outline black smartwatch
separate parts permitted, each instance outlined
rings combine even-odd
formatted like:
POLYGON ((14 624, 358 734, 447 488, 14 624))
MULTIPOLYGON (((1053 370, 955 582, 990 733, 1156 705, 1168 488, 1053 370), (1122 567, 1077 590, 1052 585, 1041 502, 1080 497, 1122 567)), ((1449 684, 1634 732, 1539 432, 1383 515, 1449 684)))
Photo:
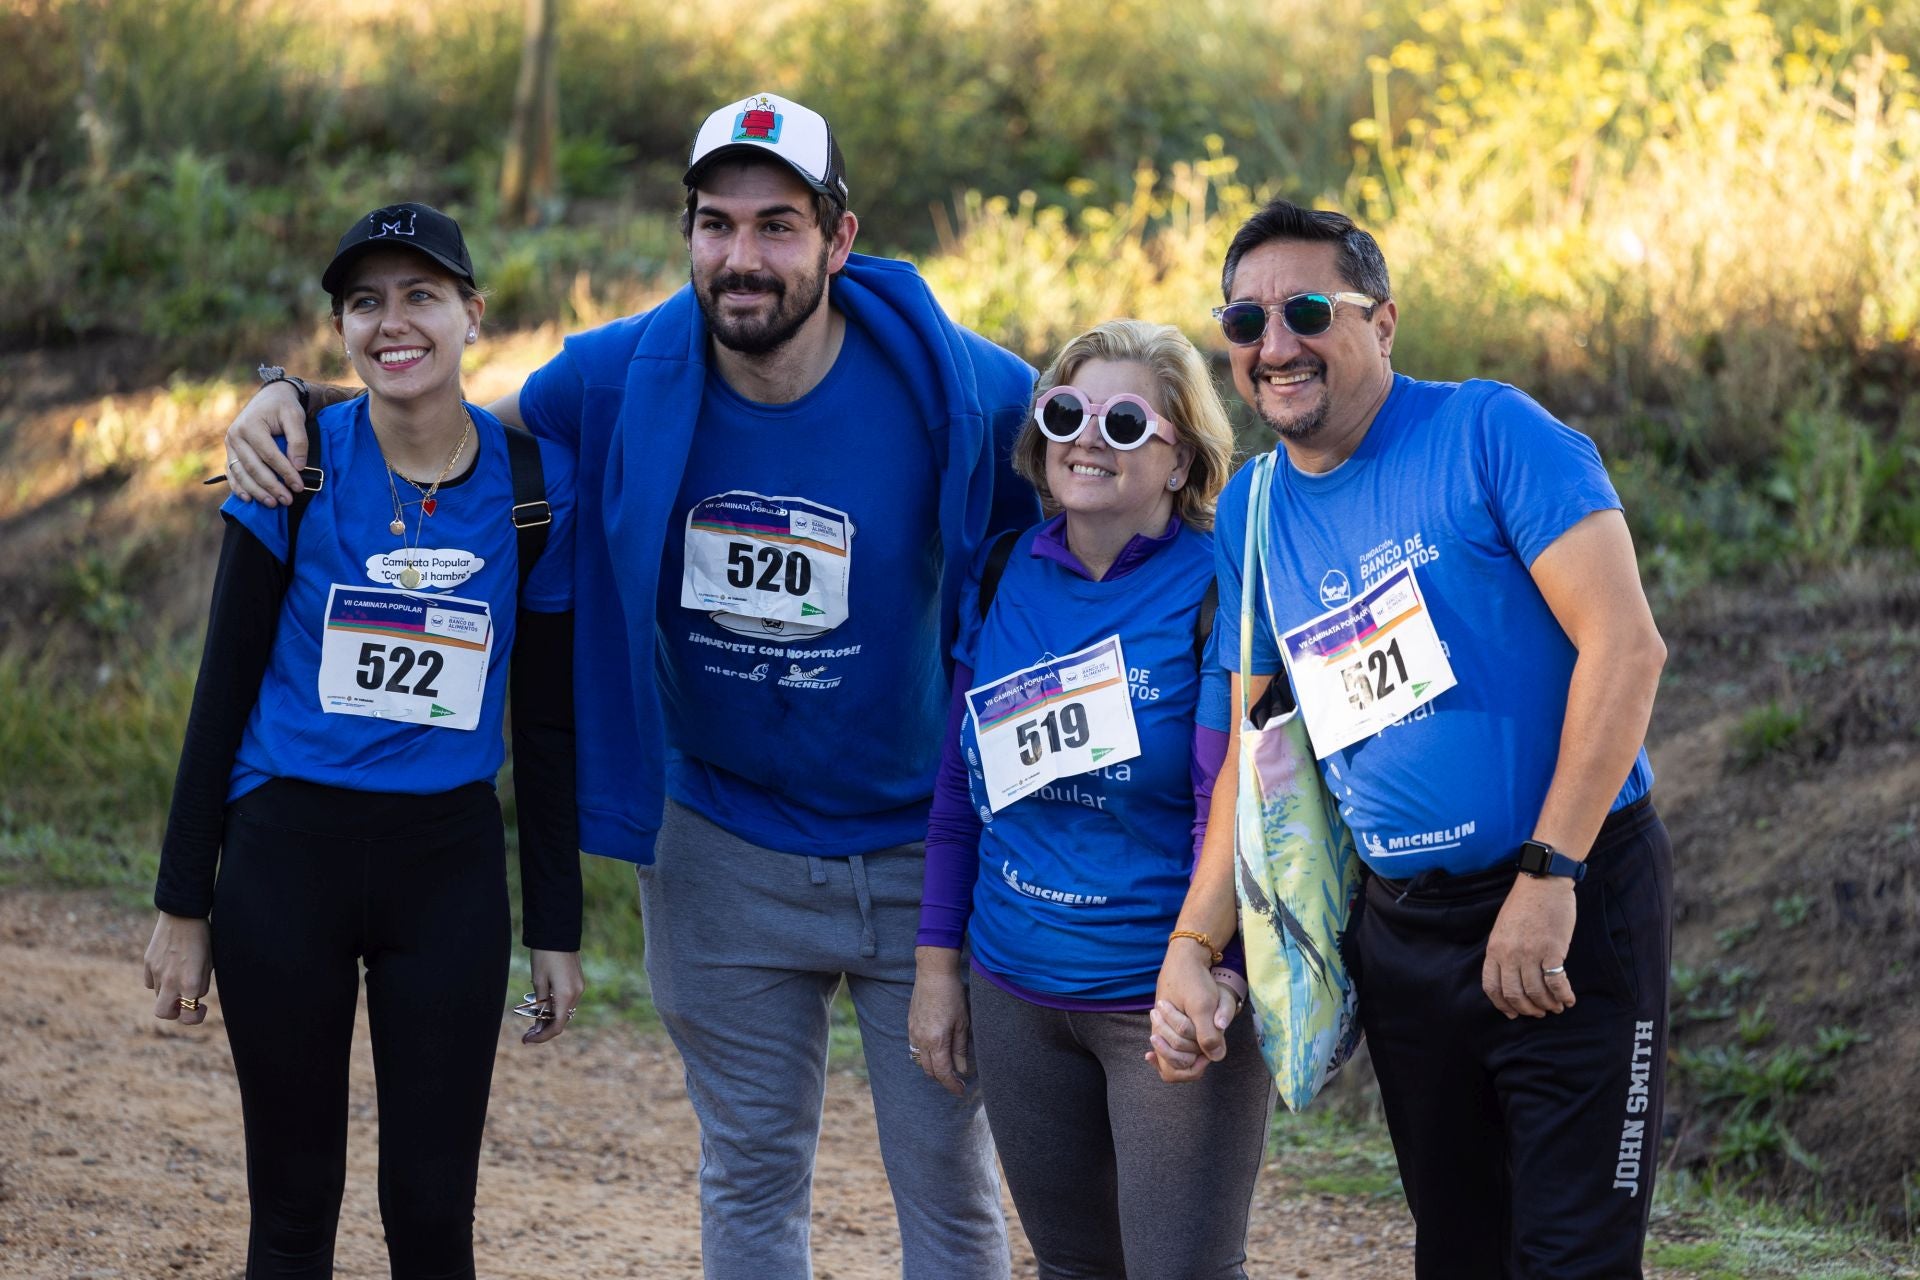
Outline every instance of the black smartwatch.
POLYGON ((1521 846, 1517 863, 1520 872, 1536 878, 1555 876, 1566 877, 1577 883, 1584 879, 1587 869, 1585 862, 1568 857, 1544 842, 1530 839, 1521 846))
POLYGON ((278 382, 284 382, 292 386, 304 413, 311 413, 308 387, 302 379, 286 373, 283 367, 263 364, 259 365, 256 371, 263 388, 278 382))

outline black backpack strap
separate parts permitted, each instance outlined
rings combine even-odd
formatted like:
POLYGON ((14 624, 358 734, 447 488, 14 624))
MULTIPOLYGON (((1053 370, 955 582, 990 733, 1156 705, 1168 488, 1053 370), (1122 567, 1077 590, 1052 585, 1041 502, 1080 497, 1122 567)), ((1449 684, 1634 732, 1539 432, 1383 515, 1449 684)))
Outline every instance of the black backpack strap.
POLYGON ((993 544, 983 568, 980 585, 978 611, 981 621, 987 617, 999 583, 1020 533, 1016 528, 1001 532, 993 544))
POLYGON ((1217 578, 1210 577, 1203 595, 1195 625, 1194 656, 1197 663, 1203 662, 1207 645, 1212 631, 1218 604, 1218 587, 1217 578))
POLYGON ((322 463, 322 432, 310 416, 308 422, 309 453, 307 465, 299 470, 304 488, 292 496, 287 519, 287 533, 288 541, 286 562, 290 569, 293 564, 300 524, 313 497, 324 488, 325 472, 322 463))
POLYGON ((552 510, 546 495, 543 466, 535 437, 523 428, 502 424, 505 429, 511 472, 513 504, 509 516, 518 534, 518 585, 524 591, 529 574, 546 547, 552 518, 552 510))

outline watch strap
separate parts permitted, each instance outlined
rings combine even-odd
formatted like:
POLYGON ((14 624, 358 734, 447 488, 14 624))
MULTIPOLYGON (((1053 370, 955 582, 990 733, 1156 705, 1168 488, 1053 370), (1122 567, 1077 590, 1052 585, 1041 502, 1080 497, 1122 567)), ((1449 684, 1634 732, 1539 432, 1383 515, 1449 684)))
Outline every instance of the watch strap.
POLYGON ((292 386, 304 413, 311 413, 309 391, 306 383, 296 376, 288 374, 282 366, 267 365, 263 363, 257 367, 256 372, 261 381, 262 389, 278 382, 284 382, 292 386))
POLYGON ((1530 839, 1521 846, 1518 861, 1519 871, 1537 878, 1556 876, 1571 879, 1577 883, 1583 880, 1588 870, 1585 862, 1567 856, 1545 842, 1530 839))

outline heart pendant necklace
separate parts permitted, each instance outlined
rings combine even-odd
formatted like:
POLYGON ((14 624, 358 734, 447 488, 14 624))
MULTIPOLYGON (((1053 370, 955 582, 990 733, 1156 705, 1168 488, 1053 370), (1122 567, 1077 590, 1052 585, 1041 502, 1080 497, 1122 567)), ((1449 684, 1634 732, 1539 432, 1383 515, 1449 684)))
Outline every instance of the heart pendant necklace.
POLYGON ((471 416, 463 410, 465 422, 461 436, 435 479, 425 487, 403 474, 395 472, 421 496, 405 505, 418 505, 424 516, 432 517, 437 509, 437 492, 464 451, 473 429, 471 416))
POLYGON ((414 590, 422 583, 422 575, 413 558, 419 544, 423 517, 431 517, 437 508, 437 492, 464 450, 473 430, 472 418, 463 407, 464 427, 455 447, 431 485, 423 488, 404 474, 399 477, 423 495, 416 501, 404 504, 400 501, 395 480, 397 473, 387 459, 376 435, 376 445, 380 448, 388 485, 393 516, 388 526, 390 532, 397 537, 405 535, 404 506, 418 505, 421 515, 416 518, 413 537, 404 549, 406 557, 397 578, 403 589, 414 590))

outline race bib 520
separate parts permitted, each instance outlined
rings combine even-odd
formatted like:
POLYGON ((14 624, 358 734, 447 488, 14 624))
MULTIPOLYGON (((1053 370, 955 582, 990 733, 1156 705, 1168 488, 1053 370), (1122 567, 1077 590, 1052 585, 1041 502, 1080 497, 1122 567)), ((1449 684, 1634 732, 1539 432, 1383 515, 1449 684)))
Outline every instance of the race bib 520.
POLYGON ((737 632, 787 640, 812 638, 843 624, 849 617, 852 523, 846 512, 793 497, 770 497, 745 491, 729 491, 701 501, 689 511, 685 532, 685 562, 681 598, 682 607, 709 612, 718 625, 737 632))

